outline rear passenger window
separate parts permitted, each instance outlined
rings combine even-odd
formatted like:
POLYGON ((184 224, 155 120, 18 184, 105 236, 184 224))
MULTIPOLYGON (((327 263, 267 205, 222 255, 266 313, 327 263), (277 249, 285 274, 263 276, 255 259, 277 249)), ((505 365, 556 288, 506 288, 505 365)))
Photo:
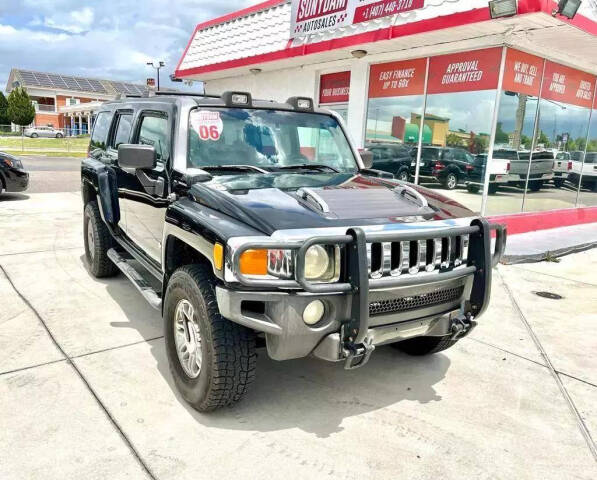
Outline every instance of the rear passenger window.
POLYGON ((118 122, 116 130, 111 147, 117 150, 119 145, 124 143, 128 143, 130 138, 131 131, 132 125, 132 114, 127 113, 125 114, 119 114, 118 118, 118 122))
POLYGON ((155 148, 158 160, 165 162, 169 159, 170 145, 170 137, 167 117, 165 116, 144 115, 141 119, 138 140, 138 144, 151 145, 155 148))
POLYGON ((90 151, 91 155, 97 154, 98 152, 105 151, 107 146, 107 139, 112 116, 111 112, 100 112, 97 116, 95 122, 90 142, 90 151))

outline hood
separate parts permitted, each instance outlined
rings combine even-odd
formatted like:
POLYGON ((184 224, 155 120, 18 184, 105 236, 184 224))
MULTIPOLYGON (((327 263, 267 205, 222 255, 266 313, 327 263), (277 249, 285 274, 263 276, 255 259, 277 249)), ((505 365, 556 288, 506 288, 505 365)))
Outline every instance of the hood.
POLYGON ((405 184, 395 180, 351 174, 293 174, 280 174, 229 176, 217 176, 209 182, 196 184, 191 187, 189 194, 195 201, 234 218, 271 236, 275 230, 387 224, 473 216, 473 212, 454 201, 425 188, 408 184, 427 200, 428 206, 424 206, 419 198, 401 187, 405 184))

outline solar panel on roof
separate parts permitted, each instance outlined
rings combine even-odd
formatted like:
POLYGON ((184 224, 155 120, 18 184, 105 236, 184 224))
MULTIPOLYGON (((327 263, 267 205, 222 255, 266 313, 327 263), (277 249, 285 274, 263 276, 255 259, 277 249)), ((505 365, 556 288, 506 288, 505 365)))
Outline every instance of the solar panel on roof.
POLYGON ((67 86, 68 89, 77 90, 80 88, 78 84, 73 77, 69 77, 64 76, 62 77, 67 86))
POLYGON ((31 72, 25 71, 19 71, 20 75, 23 82, 26 86, 28 85, 33 86, 38 85, 37 79, 35 77, 31 72))
POLYGON ((102 84, 98 81, 96 80, 90 79, 89 82, 94 92, 103 93, 107 92, 106 91, 102 84))
POLYGON ((67 88, 67 86, 62 77, 62 76, 54 74, 48 74, 48 76, 53 83, 56 88, 67 88))
POLYGON ((50 87, 50 88, 54 87, 54 84, 48 76, 47 74, 43 73, 36 73, 35 76, 40 86, 45 87, 50 87))

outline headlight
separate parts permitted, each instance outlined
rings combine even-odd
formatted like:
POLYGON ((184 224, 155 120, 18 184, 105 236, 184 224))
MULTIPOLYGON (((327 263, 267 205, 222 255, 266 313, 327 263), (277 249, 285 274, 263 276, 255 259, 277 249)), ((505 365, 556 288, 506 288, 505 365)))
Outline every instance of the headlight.
POLYGON ((339 279, 340 271, 340 250, 338 246, 328 245, 312 245, 307 251, 305 255, 305 279, 326 282, 334 282, 339 279))
MULTIPOLYGON (((296 255, 296 250, 284 249, 270 249, 268 250, 248 250, 242 253, 239 264, 240 272, 245 275, 260 276, 268 275, 283 279, 295 279, 296 255)), ((313 245, 306 251, 304 270, 306 279, 311 281, 328 282, 338 281, 340 274, 340 247, 332 245, 313 245)))

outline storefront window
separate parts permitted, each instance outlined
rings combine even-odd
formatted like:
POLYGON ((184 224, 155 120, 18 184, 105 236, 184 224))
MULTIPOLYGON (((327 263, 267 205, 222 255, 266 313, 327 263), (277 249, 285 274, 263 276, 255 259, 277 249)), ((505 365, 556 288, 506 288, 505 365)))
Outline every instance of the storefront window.
POLYGON ((591 118, 588 139, 586 146, 586 153, 584 156, 584 162, 582 162, 582 155, 573 155, 571 162, 571 169, 569 179, 571 184, 577 186, 581 183, 578 206, 597 206, 597 97, 594 100, 594 106, 591 118))
POLYGON ((548 61, 546 61, 538 114, 539 118, 535 141, 535 149, 532 154, 530 174, 524 204, 524 211, 535 211, 574 207, 577 199, 577 186, 572 182, 570 162, 574 157, 580 166, 583 160, 595 81, 594 77, 583 72, 548 61))
POLYGON ((431 129, 431 139, 424 142, 420 166, 420 184, 430 188, 440 188, 447 195, 476 212, 480 211, 491 129, 502 51, 501 47, 430 58, 427 104, 423 123, 431 129))
MULTIPOLYGON (((374 153, 374 168, 390 172, 402 180, 412 179, 414 175, 414 164, 410 153, 419 143, 420 119, 423 108, 423 98, 426 67, 427 59, 421 59, 372 65, 370 72, 369 97, 366 130, 366 146, 374 153)), ((423 131, 423 139, 431 140, 431 129, 426 126, 423 131)))

